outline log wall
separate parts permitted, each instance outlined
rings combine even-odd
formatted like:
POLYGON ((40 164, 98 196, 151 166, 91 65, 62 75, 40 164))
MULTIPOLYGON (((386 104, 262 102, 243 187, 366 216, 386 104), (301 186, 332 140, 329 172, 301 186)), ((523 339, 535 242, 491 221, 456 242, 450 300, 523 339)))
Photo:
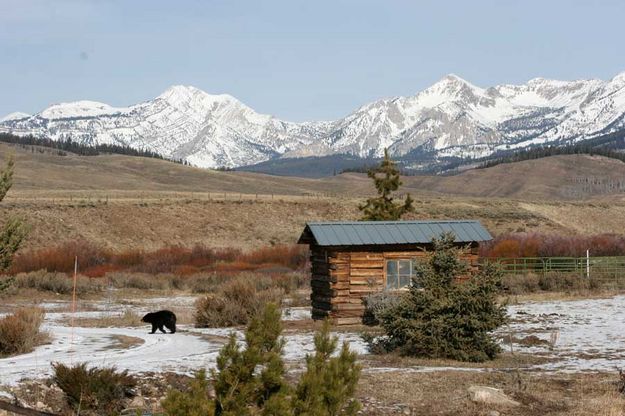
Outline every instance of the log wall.
MULTIPOLYGON (((341 248, 334 248, 311 246, 311 287, 312 315, 313 319, 321 319, 330 318, 337 324, 356 324, 361 322, 364 311, 363 298, 372 293, 384 290, 385 284, 385 267, 387 259, 398 259, 427 258, 426 247, 407 249, 397 249, 386 247, 375 247, 364 249, 360 247, 341 248)), ((469 262, 472 269, 476 270, 478 265, 477 246, 473 246, 460 257, 469 262)))

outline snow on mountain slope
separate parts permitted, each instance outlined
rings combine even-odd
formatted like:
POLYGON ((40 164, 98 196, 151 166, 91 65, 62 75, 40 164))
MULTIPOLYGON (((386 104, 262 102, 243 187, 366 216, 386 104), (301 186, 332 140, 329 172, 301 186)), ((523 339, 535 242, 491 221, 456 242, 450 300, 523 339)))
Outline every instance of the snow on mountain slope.
POLYGON ((3 122, 8 121, 17 120, 29 117, 32 115, 26 113, 20 112, 14 112, 7 115, 2 118, 0 118, 0 123, 3 122))
POLYGON ((260 115, 229 95, 210 95, 196 88, 183 86, 173 86, 151 101, 124 108, 114 108, 104 104, 87 101, 65 104, 56 104, 41 112, 26 119, 13 119, 0 123, 0 131, 47 136, 57 140, 71 139, 88 144, 120 144, 153 151, 170 158, 185 159, 195 165, 203 167, 240 166, 265 160, 310 142, 311 132, 315 131, 315 125, 283 122, 267 115, 260 115))
POLYGON ((186 160, 197 166, 206 167, 249 165, 281 156, 305 156, 347 153, 363 157, 380 156, 386 147, 396 156, 421 149, 447 156, 478 156, 488 154, 498 149, 523 147, 533 144, 584 139, 625 128, 625 72, 606 82, 599 80, 560 81, 536 78, 523 85, 501 85, 485 89, 474 85, 455 75, 447 75, 430 87, 413 96, 384 99, 365 105, 342 119, 326 122, 292 123, 257 113, 230 95, 210 95, 194 87, 173 86, 153 100, 128 107, 118 108, 91 101, 56 104, 32 116, 14 112, 0 121, 0 131, 45 136, 58 140, 70 138, 88 144, 113 143, 151 150, 167 157, 186 160))

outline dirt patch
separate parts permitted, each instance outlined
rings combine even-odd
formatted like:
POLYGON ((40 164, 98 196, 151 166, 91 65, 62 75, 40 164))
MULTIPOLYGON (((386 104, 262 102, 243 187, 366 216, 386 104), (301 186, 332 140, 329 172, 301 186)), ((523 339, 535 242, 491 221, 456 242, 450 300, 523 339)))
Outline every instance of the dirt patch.
POLYGON ((540 338, 535 335, 530 335, 523 337, 519 338, 512 335, 505 335, 503 339, 504 344, 508 344, 512 343, 523 346, 527 347, 536 346, 549 346, 551 345, 550 341, 540 338))
POLYGON ((144 340, 140 338, 136 337, 129 336, 123 335, 115 334, 110 336, 110 339, 114 342, 110 346, 105 349, 127 349, 135 347, 144 344, 144 340))

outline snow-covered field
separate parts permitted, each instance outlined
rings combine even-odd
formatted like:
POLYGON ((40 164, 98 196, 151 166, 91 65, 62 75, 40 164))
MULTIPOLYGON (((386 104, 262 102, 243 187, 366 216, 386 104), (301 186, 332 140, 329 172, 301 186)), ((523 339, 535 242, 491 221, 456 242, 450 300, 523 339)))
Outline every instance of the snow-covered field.
MULTIPOLYGON (((57 312, 67 309, 64 304, 56 303, 39 304, 48 311, 43 329, 54 336, 51 344, 41 346, 31 353, 0 360, 0 384, 12 385, 25 378, 39 378, 51 375, 51 363, 60 362, 69 364, 85 362, 95 366, 114 366, 119 369, 127 369, 131 372, 138 373, 151 371, 160 372, 168 371, 189 374, 201 367, 212 368, 215 364, 217 355, 230 333, 234 332, 240 340, 244 339, 242 331, 228 328, 214 328, 200 329, 185 325, 179 325, 177 334, 149 333, 149 325, 137 328, 92 328, 70 327, 71 312, 57 312), (116 337, 131 337, 134 341, 129 348, 120 347, 116 337)), ((306 354, 314 351, 313 332, 299 332, 295 334, 285 334, 286 343, 284 351, 285 361, 301 361, 306 354)), ((74 318, 104 318, 119 315, 124 312, 109 312, 106 303, 95 302, 88 305, 91 310, 75 312, 74 318)), ((182 307, 193 305, 189 297, 173 300, 162 299, 141 299, 133 309, 136 313, 143 313, 149 305, 159 305, 164 302, 182 307)), ((284 320, 310 319, 310 308, 286 308, 283 312, 284 320)), ((339 334, 340 342, 348 341, 354 350, 361 354, 366 353, 366 347, 357 334, 339 334)))
MULTIPOLYGON (((137 373, 149 371, 170 371, 188 374, 201 367, 210 368, 214 366, 216 357, 231 329, 199 329, 182 325, 176 334, 148 334, 148 326, 136 328, 70 328, 69 312, 57 312, 65 308, 54 303, 44 305, 49 311, 43 328, 53 334, 53 343, 39 347, 32 353, 0 360, 0 384, 14 384, 24 378, 44 377, 50 374, 52 362, 76 363, 83 362, 99 366, 111 366, 137 373), (133 341, 129 347, 121 347, 115 336, 132 337, 133 341)), ((498 332, 499 337, 509 335, 518 340, 533 335, 546 342, 538 345, 523 346, 516 343, 512 346, 515 352, 527 352, 553 358, 551 362, 535 367, 537 370, 582 371, 612 370, 625 366, 625 295, 611 298, 564 301, 533 302, 510 306, 511 324, 498 332)), ((299 362, 314 349, 311 331, 286 332, 285 359, 289 362, 299 362)), ((181 307, 192 306, 192 298, 175 299, 154 299, 137 301, 136 310, 142 311, 165 302, 174 303, 181 307)), ((367 354, 366 346, 356 333, 337 333, 341 342, 346 341, 360 354, 367 354)), ((75 318, 112 316, 104 304, 91 304, 91 310, 77 312, 75 318)), ((291 308, 283 311, 283 320, 311 319, 307 308, 291 308)), ((411 368, 406 371, 440 371, 448 368, 411 368)), ((505 349, 511 348, 507 343, 501 343, 505 349)), ((235 331, 238 337, 242 337, 241 331, 235 331)))
MULTIPOLYGON (((558 358, 558 360, 541 366, 542 369, 572 371, 602 370, 613 371, 616 367, 625 368, 625 296, 617 296, 612 298, 602 299, 589 299, 569 301, 532 302, 508 307, 512 320, 510 331, 513 337, 520 338, 532 335, 549 342, 549 345, 523 347, 519 345, 512 345, 515 349, 558 358)), ((507 334, 509 329, 505 328, 500 332, 507 334)))

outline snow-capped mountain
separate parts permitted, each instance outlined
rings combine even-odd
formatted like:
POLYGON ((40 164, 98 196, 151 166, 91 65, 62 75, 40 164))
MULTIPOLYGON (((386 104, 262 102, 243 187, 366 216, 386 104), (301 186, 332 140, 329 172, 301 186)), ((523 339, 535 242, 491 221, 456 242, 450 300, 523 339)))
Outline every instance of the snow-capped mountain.
POLYGON ((583 140, 625 128, 625 71, 607 82, 599 80, 560 81, 538 78, 521 85, 501 85, 485 89, 474 85, 455 75, 448 75, 430 87, 413 96, 384 99, 365 105, 342 119, 326 122, 292 123, 257 113, 230 95, 211 95, 193 87, 173 86, 153 100, 128 107, 112 107, 106 104, 90 101, 55 104, 36 114, 13 113, 0 120, 0 131, 49 137, 56 140, 70 139, 88 144, 113 143, 154 151, 170 158, 183 159, 197 166, 208 167, 248 165, 278 157, 321 155, 347 153, 363 157, 380 156, 387 147, 395 156, 422 149, 443 156, 484 156, 497 150, 545 143, 583 140))
POLYGON ((0 122, 10 121, 22 119, 30 117, 31 115, 26 113, 20 112, 14 112, 7 115, 2 118, 0 118, 0 122))

